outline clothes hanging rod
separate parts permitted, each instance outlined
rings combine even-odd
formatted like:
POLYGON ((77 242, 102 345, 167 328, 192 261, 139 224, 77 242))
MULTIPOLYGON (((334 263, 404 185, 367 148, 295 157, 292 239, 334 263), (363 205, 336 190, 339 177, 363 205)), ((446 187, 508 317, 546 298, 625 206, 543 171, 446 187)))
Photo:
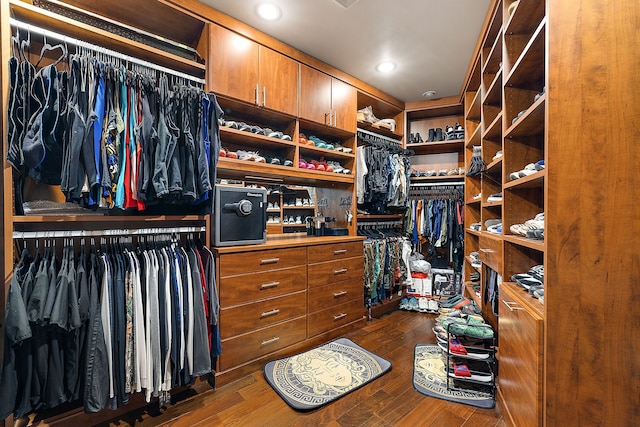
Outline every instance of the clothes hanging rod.
POLYGON ((10 17, 9 22, 11 26, 50 38, 56 39, 65 43, 71 44, 79 47, 83 47, 116 58, 159 71, 204 85, 206 80, 184 73, 125 54, 74 38, 36 26, 11 18, 10 17))
POLYGON ((410 189, 412 188, 425 187, 436 187, 441 186, 439 187, 450 186, 462 186, 464 185, 464 181, 451 181, 453 182, 449 182, 427 183, 411 183, 410 185, 410 189))
POLYGON ((401 148, 401 142, 392 138, 372 132, 364 129, 358 128, 357 127, 357 132, 377 138, 378 138, 387 142, 393 143, 401 148))
POLYGON ((181 227, 159 228, 125 229, 101 230, 67 230, 45 231, 33 231, 29 232, 17 231, 13 231, 13 239, 30 239, 55 238, 99 237, 127 236, 136 235, 167 234, 180 234, 202 232, 206 231, 206 227, 203 226, 199 227, 181 227))

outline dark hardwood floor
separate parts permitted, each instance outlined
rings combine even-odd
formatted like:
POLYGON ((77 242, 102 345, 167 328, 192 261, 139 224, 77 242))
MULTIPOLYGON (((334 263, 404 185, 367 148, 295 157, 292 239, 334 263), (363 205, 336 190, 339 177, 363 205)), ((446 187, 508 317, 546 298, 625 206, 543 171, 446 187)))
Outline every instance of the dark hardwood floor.
MULTIPOLYGON (((387 426, 459 426, 472 427, 507 426, 498 409, 487 410, 428 397, 417 392, 412 385, 412 369, 414 346, 419 343, 434 343, 435 339, 431 329, 434 323, 434 315, 397 310, 378 319, 374 319, 361 328, 345 336, 369 350, 392 362, 392 370, 374 381, 338 400, 318 410, 308 413, 300 413, 293 410, 271 389, 259 371, 230 384, 192 396, 186 396, 180 401, 155 414, 140 411, 109 421, 108 426, 154 426, 159 425, 182 426, 387 426)), ((207 384, 201 384, 197 388, 205 389, 207 384)))

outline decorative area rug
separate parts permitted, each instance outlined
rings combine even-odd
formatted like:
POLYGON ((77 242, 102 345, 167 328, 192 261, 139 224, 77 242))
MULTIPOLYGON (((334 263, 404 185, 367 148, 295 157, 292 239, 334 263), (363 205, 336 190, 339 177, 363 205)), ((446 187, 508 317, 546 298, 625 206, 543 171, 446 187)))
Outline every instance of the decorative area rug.
POLYGON ((454 390, 447 388, 447 376, 445 370, 445 363, 441 349, 438 345, 422 344, 418 344, 415 348, 414 358, 413 385, 416 390, 424 395, 454 402, 465 404, 481 408, 489 409, 495 407, 495 401, 489 392, 456 389, 454 390))
POLYGON ((366 384, 384 374, 392 368, 390 362, 364 349, 348 339, 340 338, 323 345, 293 356, 267 362, 264 367, 264 375, 268 383, 285 401, 289 406, 298 411, 311 411, 327 404, 366 384))

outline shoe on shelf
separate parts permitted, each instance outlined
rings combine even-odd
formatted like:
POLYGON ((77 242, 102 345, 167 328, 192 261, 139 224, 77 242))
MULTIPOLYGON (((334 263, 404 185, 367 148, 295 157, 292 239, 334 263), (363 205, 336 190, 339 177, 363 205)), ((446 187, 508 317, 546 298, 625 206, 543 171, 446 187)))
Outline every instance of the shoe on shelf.
POLYGON ((502 201, 502 193, 494 193, 496 194, 492 194, 487 198, 487 202, 495 202, 502 201))
POLYGON ((543 166, 541 167, 544 168, 544 161, 541 165, 537 165, 533 163, 528 164, 521 170, 510 174, 510 179, 512 180, 516 180, 523 177, 529 176, 535 173, 541 169, 537 169, 537 167, 543 166))
POLYGON ((503 155, 503 154, 502 150, 500 150, 493 156, 493 160, 496 160, 502 157, 503 155))
POLYGON ((542 91, 535 95, 534 99, 534 103, 535 102, 541 97, 544 95, 546 88, 546 86, 543 86, 542 91))
POLYGON ((274 206, 272 202, 268 202, 267 209, 268 210, 273 210, 274 208, 274 206))

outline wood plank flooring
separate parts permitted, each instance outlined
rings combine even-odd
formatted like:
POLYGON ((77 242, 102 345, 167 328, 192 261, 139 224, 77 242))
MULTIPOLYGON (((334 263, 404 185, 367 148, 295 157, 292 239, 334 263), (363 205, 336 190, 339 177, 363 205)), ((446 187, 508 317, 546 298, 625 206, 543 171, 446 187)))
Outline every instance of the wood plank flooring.
MULTIPOLYGON (((211 426, 374 426, 507 427, 498 409, 487 410, 428 397, 417 392, 412 385, 412 369, 414 346, 419 343, 434 343, 435 339, 431 330, 436 316, 422 313, 408 312, 398 310, 369 322, 363 327, 345 336, 369 350, 392 362, 392 369, 389 373, 323 408, 309 413, 300 413, 293 410, 269 387, 260 371, 221 387, 194 395, 182 396, 182 400, 156 413, 136 412, 111 420, 105 426, 211 426)), ((195 388, 205 390, 207 384, 200 384, 195 388)))

